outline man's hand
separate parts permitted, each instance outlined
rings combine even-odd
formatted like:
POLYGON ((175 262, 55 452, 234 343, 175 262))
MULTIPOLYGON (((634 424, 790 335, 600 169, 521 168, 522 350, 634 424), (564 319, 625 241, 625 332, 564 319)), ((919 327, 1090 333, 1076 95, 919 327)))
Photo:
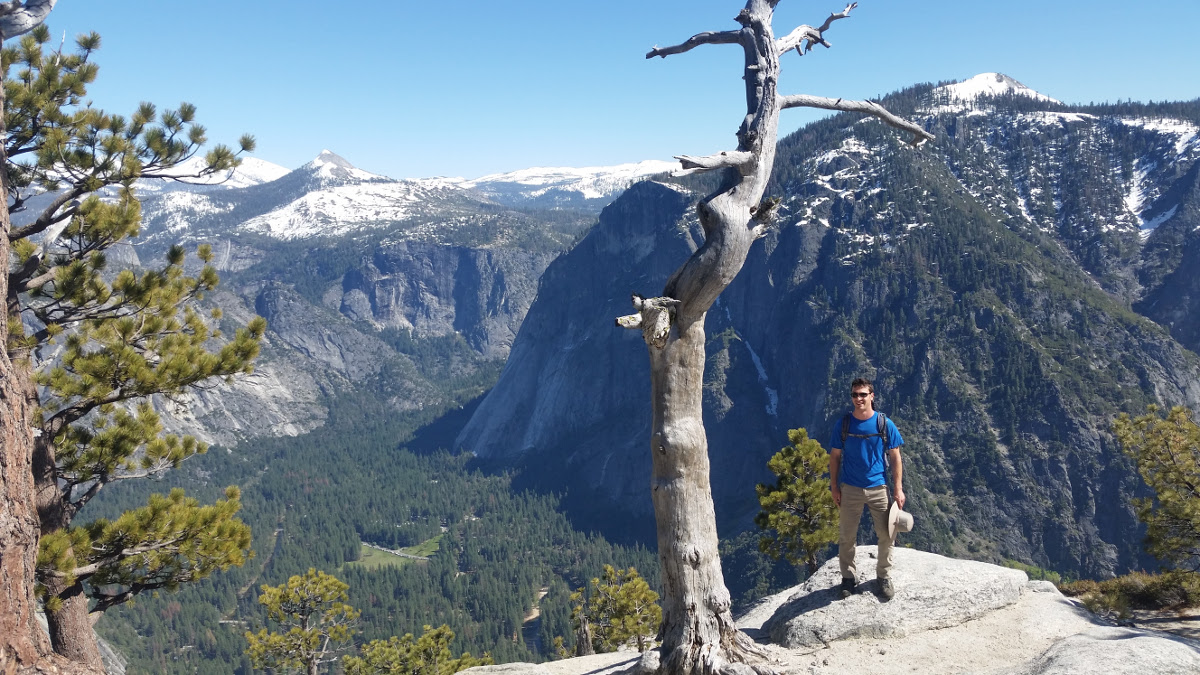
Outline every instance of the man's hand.
MULTIPOLYGON (((903 509, 905 504, 906 499, 905 494, 902 488, 898 487, 894 490, 894 497, 895 501, 900 509, 903 509)), ((835 500, 839 499, 835 496, 835 500)))
POLYGON ((835 483, 831 486, 832 495, 834 502, 836 506, 840 507, 841 499, 842 496, 839 484, 835 483))

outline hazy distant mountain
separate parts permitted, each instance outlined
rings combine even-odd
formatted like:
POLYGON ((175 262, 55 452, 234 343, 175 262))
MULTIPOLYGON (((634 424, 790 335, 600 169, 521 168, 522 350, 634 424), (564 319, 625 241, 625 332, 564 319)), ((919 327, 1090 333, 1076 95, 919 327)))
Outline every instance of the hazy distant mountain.
POLYGON ((500 174, 493 174, 472 180, 446 179, 462 187, 474 190, 499 203, 515 206, 563 209, 577 209, 597 212, 635 182, 651 175, 669 172, 678 168, 678 163, 654 160, 606 167, 571 168, 567 167, 538 167, 500 174))

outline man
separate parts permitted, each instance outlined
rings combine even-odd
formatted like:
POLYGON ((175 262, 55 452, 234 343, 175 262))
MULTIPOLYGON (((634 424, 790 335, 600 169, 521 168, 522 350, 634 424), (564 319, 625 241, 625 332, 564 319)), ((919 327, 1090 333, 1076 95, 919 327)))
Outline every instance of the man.
POLYGON ((894 595, 894 587, 890 578, 893 540, 889 533, 888 520, 889 505, 885 472, 887 467, 891 468, 894 498, 898 508, 903 509, 906 497, 902 488, 903 469, 899 449, 904 442, 898 430, 891 420, 887 419, 881 435, 878 414, 874 409, 874 391, 872 382, 858 377, 851 384, 852 411, 835 425, 830 446, 829 470, 833 500, 839 509, 839 558, 842 580, 841 595, 844 599, 856 591, 857 575, 855 564, 856 534, 864 505, 870 510, 878 540, 877 575, 883 597, 890 600, 894 595))

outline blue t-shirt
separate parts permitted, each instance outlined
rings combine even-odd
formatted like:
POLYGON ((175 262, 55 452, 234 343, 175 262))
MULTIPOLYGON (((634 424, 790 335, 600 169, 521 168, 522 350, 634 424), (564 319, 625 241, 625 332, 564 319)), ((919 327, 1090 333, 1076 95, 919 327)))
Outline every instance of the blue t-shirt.
POLYGON ((885 447, 884 439, 878 436, 878 423, 875 417, 880 413, 876 412, 866 420, 859 420, 852 414, 848 414, 851 422, 844 449, 842 445, 842 418, 838 418, 833 430, 830 447, 843 449, 839 478, 839 482, 862 488, 871 488, 885 485, 885 451, 905 444, 902 437, 890 418, 886 420, 887 443, 885 447), (873 435, 868 438, 858 438, 853 435, 873 435))

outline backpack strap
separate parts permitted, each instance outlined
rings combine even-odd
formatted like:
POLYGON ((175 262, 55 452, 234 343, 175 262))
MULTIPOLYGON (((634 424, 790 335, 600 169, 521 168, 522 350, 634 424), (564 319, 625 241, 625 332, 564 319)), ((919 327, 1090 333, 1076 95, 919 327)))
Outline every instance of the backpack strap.
MULTIPOLYGON (((885 447, 887 443, 887 419, 884 413, 876 411, 877 427, 877 432, 874 434, 850 434, 851 418, 851 413, 846 413, 843 417, 841 423, 841 440, 844 448, 846 439, 851 436, 858 438, 870 438, 878 436, 884 441, 885 447)), ((888 448, 884 447, 885 453, 888 448)))

